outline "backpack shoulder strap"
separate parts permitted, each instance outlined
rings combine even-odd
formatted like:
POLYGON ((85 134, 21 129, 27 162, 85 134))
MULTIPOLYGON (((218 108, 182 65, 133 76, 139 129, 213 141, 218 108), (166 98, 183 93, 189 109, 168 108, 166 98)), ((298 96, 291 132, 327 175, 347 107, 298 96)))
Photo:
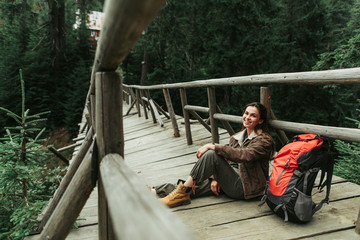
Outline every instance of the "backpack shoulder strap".
POLYGON ((326 171, 327 177, 324 183, 322 184, 321 185, 323 178, 324 180, 325 173, 322 169, 322 171, 320 183, 318 187, 321 190, 326 184, 326 194, 324 199, 318 204, 317 204, 313 210, 313 214, 323 207, 321 206, 325 203, 329 204, 329 197, 331 188, 331 184, 332 180, 333 172, 334 161, 331 153, 329 148, 328 157, 328 163, 326 171))

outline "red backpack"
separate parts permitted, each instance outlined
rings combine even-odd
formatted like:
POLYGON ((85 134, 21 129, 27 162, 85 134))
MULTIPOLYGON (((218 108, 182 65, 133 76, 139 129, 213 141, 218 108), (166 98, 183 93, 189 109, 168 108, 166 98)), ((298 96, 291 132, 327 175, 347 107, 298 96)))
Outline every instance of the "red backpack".
POLYGON ((293 137, 293 140, 282 148, 274 160, 272 171, 261 205, 265 203, 278 215, 282 217, 285 221, 302 222, 307 222, 311 220, 314 213, 320 209, 325 202, 329 204, 329 198, 333 168, 333 159, 331 156, 328 142, 319 136, 314 134, 304 134, 293 137), (317 174, 321 170, 322 173, 319 186, 320 192, 326 185, 326 196, 320 203, 316 204, 312 201, 312 191, 317 174))

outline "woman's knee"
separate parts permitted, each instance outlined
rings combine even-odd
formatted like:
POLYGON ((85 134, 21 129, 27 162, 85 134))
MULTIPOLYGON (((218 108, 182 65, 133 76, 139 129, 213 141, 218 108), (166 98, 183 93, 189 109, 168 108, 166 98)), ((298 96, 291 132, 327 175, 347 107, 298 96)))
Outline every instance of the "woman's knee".
POLYGON ((205 158, 212 157, 216 156, 216 154, 214 150, 208 150, 201 156, 205 158))
POLYGON ((212 161, 216 164, 218 164, 220 162, 224 162, 225 160, 224 158, 219 155, 218 156, 214 150, 209 150, 207 151, 200 157, 204 158, 205 161, 212 161))

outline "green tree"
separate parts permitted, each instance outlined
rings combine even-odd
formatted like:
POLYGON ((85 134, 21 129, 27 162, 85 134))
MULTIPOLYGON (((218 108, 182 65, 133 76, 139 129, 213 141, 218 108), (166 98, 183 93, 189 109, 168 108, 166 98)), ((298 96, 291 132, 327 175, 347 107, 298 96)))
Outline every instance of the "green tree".
MULTIPOLYGON (((90 80, 91 68, 94 56, 94 47, 90 45, 89 39, 91 31, 85 28, 86 20, 82 21, 80 28, 74 28, 77 10, 81 7, 83 11, 82 19, 87 19, 88 10, 101 10, 101 2, 95 0, 79 1, 75 5, 73 0, 62 1, 61 10, 66 12, 64 22, 61 26, 62 33, 57 40, 50 40, 50 36, 55 39, 56 26, 50 24, 54 14, 62 19, 63 13, 55 11, 59 7, 52 1, 39 0, 35 1, 1 1, 0 42, 0 49, 2 53, 0 57, 0 74, 1 78, 0 91, 0 105, 5 107, 12 111, 20 111, 20 105, 14 100, 20 97, 16 90, 19 86, 18 81, 14 81, 17 77, 17 70, 22 67, 24 76, 27 80, 27 87, 28 105, 36 112, 47 110, 52 111, 46 126, 51 130, 64 126, 74 134, 76 126, 81 119, 82 110, 84 106, 85 98, 90 80)), ((14 121, 0 116, 0 126, 12 125, 14 121)))
MULTIPOLYGON (((348 68, 360 66, 360 27, 357 20, 360 16, 360 1, 356 0, 350 12, 351 16, 346 27, 346 35, 351 37, 348 40, 340 45, 332 51, 325 52, 320 55, 320 59, 313 68, 315 70, 348 68)), ((344 119, 347 117, 357 120, 358 112, 354 110, 360 108, 360 104, 357 100, 360 95, 360 85, 331 85, 329 86, 325 86, 325 90, 329 93, 328 104, 333 107, 333 109, 331 117, 340 125, 350 127, 350 123, 344 119)))
MULTIPOLYGON (((334 170, 334 174, 357 184, 360 184, 360 143, 354 142, 350 143, 338 140, 335 140, 335 147, 339 154, 337 158, 334 170)), ((354 119, 348 118, 351 122, 355 122, 358 128, 360 128, 360 121, 358 119, 354 119)), ((357 114, 359 117, 360 109, 357 109, 357 114)), ((360 102, 360 99, 357 101, 360 102)))
POLYGON ((30 110, 25 108, 25 89, 21 71, 20 70, 21 93, 22 97, 20 114, 17 114, 5 108, 1 107, 0 108, 3 111, 17 123, 17 126, 6 128, 6 135, 1 139, 0 146, 0 203, 2 207, 0 208, 1 216, 0 226, 1 230, 0 239, 22 239, 29 234, 37 222, 36 218, 48 201, 58 186, 60 179, 59 172, 63 170, 59 167, 49 168, 44 164, 50 153, 39 143, 44 140, 40 138, 45 129, 40 127, 46 119, 42 117, 49 112, 44 112, 30 115, 30 110))

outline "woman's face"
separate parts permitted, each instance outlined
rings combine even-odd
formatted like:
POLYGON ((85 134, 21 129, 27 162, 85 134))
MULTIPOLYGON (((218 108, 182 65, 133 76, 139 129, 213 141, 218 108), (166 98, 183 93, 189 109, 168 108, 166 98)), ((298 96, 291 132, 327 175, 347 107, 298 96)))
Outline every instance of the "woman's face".
POLYGON ((243 116, 243 125, 248 131, 252 132, 257 125, 262 123, 264 119, 260 119, 260 114, 257 108, 253 106, 248 106, 245 110, 243 116))

